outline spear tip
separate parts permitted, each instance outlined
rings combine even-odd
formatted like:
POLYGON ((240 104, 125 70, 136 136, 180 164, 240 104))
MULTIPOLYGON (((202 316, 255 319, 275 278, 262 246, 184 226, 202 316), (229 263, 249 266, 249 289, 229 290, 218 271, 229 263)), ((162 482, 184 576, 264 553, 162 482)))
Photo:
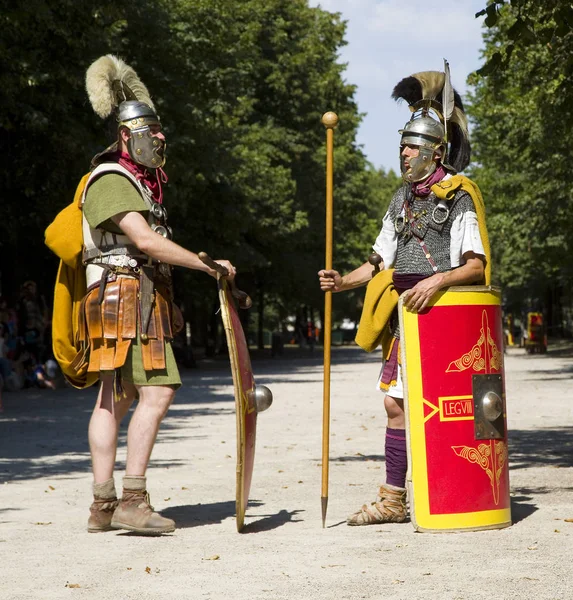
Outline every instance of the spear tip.
POLYGON ((321 498, 322 512, 322 527, 325 528, 326 515, 327 511, 328 500, 328 496, 322 496, 321 498))

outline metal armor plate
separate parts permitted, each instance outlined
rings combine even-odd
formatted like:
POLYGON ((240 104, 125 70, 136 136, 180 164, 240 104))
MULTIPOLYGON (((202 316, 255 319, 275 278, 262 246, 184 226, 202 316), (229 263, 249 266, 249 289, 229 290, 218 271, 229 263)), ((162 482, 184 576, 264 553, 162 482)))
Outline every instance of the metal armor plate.
POLYGON ((401 330, 401 353, 408 454, 408 470, 407 479, 412 523, 417 531, 452 531, 502 528, 511 525, 507 435, 504 385, 503 334, 500 291, 490 286, 452 287, 437 294, 430 307, 419 313, 410 312, 404 307, 402 297, 398 306, 401 330))

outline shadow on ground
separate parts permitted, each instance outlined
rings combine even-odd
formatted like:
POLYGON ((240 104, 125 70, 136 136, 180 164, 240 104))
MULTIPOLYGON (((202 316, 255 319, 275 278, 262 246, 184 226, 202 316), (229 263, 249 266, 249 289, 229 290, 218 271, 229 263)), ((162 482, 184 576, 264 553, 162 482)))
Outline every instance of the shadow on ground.
POLYGON ((532 496, 524 494, 519 488, 512 490, 512 495, 510 499, 511 513, 512 524, 516 524, 530 516, 538 510, 538 508, 536 504, 532 502, 532 496))
POLYGON ((549 466, 557 468, 573 467, 573 427, 555 427, 551 428, 542 428, 534 430, 509 430, 509 451, 510 469, 514 470, 532 467, 549 466))
MULTIPOLYGON (((29 389, 3 395, 4 412, 0 414, 0 482, 33 479, 48 476, 60 476, 89 471, 91 465, 87 437, 88 424, 97 394, 97 386, 84 390, 77 390, 67 387, 53 391, 47 390, 29 389)), ((184 385, 177 395, 172 408, 163 422, 157 444, 175 443, 185 439, 198 439, 206 437, 201 418, 223 416, 234 413, 233 383, 228 360, 224 356, 213 360, 199 362, 199 369, 182 370, 184 385), (184 434, 182 422, 186 425, 184 434)), ((306 380, 315 382, 316 365, 322 364, 322 352, 317 348, 312 355, 302 349, 287 349, 283 356, 275 358, 254 353, 253 368, 257 381, 270 386, 274 383, 291 381, 287 375, 294 375, 297 383, 302 383, 306 380)), ((379 357, 366 354, 356 347, 337 347, 332 350, 332 364, 339 365, 378 361, 379 357)), ((126 419, 120 430, 120 445, 125 443, 128 420, 126 419)), ((153 467, 172 466, 177 463, 153 459, 153 467)))

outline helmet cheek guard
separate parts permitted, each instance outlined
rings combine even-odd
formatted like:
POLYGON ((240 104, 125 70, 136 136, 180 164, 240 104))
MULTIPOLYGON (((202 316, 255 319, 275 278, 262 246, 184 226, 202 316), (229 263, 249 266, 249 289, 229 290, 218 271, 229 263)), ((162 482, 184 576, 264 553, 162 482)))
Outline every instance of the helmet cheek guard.
POLYGON ((431 175, 436 169, 437 165, 434 156, 435 151, 431 148, 425 147, 420 147, 418 157, 408 159, 409 164, 406 168, 405 161, 406 157, 400 155, 400 166, 403 180, 409 183, 413 183, 422 181, 431 175))
POLYGON ((165 155, 166 143, 158 138, 152 135, 149 125, 138 129, 131 130, 131 135, 127 145, 128 152, 131 158, 136 162, 148 168, 161 168, 165 163, 165 155))

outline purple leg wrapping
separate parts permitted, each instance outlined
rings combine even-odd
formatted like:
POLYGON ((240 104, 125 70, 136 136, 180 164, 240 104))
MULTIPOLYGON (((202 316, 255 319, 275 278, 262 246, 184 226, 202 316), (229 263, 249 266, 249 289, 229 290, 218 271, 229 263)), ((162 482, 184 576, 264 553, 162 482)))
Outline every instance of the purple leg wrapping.
POLYGON ((386 433, 385 446, 386 468, 386 483, 398 487, 404 488, 407 469, 406 432, 402 429, 397 429, 387 428, 386 433))

